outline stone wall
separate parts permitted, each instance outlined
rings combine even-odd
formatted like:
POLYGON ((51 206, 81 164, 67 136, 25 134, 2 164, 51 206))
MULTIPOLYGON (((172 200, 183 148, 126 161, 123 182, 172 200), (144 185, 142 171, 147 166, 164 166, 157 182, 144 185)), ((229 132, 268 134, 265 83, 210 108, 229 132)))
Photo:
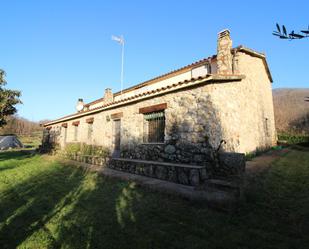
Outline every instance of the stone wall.
POLYGON ((129 149, 127 145, 122 148, 121 157, 125 158, 145 160, 152 160, 160 162, 169 162, 182 163, 194 165, 206 165, 210 164, 214 162, 214 152, 212 148, 206 142, 204 143, 193 144, 187 143, 170 143, 163 144, 138 144, 135 146, 130 148, 129 149))
POLYGON ((133 160, 123 159, 112 159, 109 163, 108 167, 114 169, 148 177, 160 179, 185 185, 198 186, 202 184, 205 180, 209 178, 206 168, 202 166, 197 166, 179 165, 172 163, 163 163, 152 161, 133 160))
POLYGON ((276 135, 274 121, 271 85, 262 59, 255 57, 243 52, 237 52, 238 69, 245 75, 245 79, 237 81, 211 84, 206 82, 193 86, 137 101, 91 115, 67 121, 67 128, 62 127, 62 122, 51 126, 50 135, 57 137, 53 139, 63 147, 66 142, 82 142, 114 148, 114 122, 113 117, 119 117, 121 121, 121 146, 122 156, 130 158, 165 161, 175 161, 181 163, 199 164, 212 160, 211 148, 216 149, 223 138, 227 143, 222 147, 223 151, 232 152, 248 153, 263 148, 272 146, 276 141, 276 135), (166 102, 165 117, 165 143, 155 145, 142 143, 145 130, 144 116, 138 109, 166 102), (90 117, 94 117, 92 137, 88 138, 88 129, 89 125, 86 121, 90 117), (74 124, 79 120, 77 141, 74 138, 74 124))
MULTIPOLYGON (((77 140, 74 139, 74 120, 67 121, 67 128, 61 127, 61 123, 52 126, 50 133, 58 136, 55 140, 63 146, 67 142, 84 142, 89 144, 102 145, 113 149, 114 143, 114 122, 111 116, 116 113, 122 113, 121 122, 121 147, 124 153, 132 153, 133 149, 138 151, 142 146, 146 149, 152 147, 143 145, 144 125, 144 116, 138 112, 140 108, 163 103, 167 104, 165 111, 165 143, 157 148, 161 153, 167 145, 175 151, 174 155, 166 153, 162 157, 167 160, 175 159, 179 161, 187 162, 192 156, 198 158, 202 151, 209 150, 209 147, 217 148, 222 139, 227 141, 222 150, 243 153, 251 152, 258 148, 270 146, 275 142, 275 135, 270 85, 269 81, 263 82, 247 79, 237 82, 204 85, 151 98, 124 106, 79 118, 78 133, 77 140), (92 137, 88 139, 88 124, 85 120, 90 117, 94 117, 92 137), (268 118, 268 136, 266 135, 265 118, 268 118), (187 156, 188 148, 193 148, 193 155, 187 156)), ((196 164, 199 159, 191 161, 196 164)), ((259 77, 264 76, 262 71, 259 77)))
POLYGON ((241 108, 237 108, 238 112, 240 112, 240 122, 235 122, 236 126, 239 124, 241 128, 241 132, 239 138, 239 152, 251 152, 260 149, 268 148, 276 144, 277 140, 277 136, 275 127, 274 114, 272 92, 272 86, 268 74, 266 73, 265 66, 262 59, 255 57, 243 52, 239 52, 238 61, 239 70, 247 76, 241 83, 241 91, 235 90, 234 96, 241 100, 241 108))
POLYGON ((194 165, 171 163, 157 161, 141 160, 122 158, 113 158, 90 155, 83 155, 79 153, 61 153, 62 156, 68 159, 89 164, 96 165, 130 173, 168 181, 186 185, 197 186, 203 185, 205 183, 210 179, 224 179, 229 181, 240 182, 242 181, 245 170, 245 158, 243 154, 235 153, 218 153, 215 161, 208 163, 203 162, 202 165, 194 165))
POLYGON ((167 108, 165 112, 166 123, 165 128, 165 144, 177 144, 177 147, 184 145, 194 145, 200 149, 204 150, 210 145, 217 147, 222 137, 220 124, 217 119, 217 112, 216 108, 212 106, 211 94, 208 90, 212 87, 206 85, 182 91, 171 93, 124 106, 102 112, 74 120, 67 121, 67 128, 61 127, 61 123, 52 126, 51 133, 57 132, 57 141, 64 147, 65 130, 66 128, 66 142, 83 142, 91 144, 101 145, 113 148, 113 136, 114 122, 111 116, 116 113, 122 113, 121 122, 121 147, 126 150, 143 143, 144 125, 144 119, 143 114, 138 113, 140 108, 163 103, 167 103, 167 108), (92 138, 88 140, 88 124, 85 120, 90 117, 94 117, 92 138), (73 121, 79 120, 77 141, 74 138, 74 129, 73 121))

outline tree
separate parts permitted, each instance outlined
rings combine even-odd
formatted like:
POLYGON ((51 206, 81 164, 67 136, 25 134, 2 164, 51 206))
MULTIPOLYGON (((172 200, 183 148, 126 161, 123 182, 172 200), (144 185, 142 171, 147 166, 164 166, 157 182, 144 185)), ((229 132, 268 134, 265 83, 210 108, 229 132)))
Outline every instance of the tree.
POLYGON ((0 71, 0 127, 1 127, 6 124, 6 117, 12 115, 18 111, 15 107, 16 104, 22 103, 20 99, 18 98, 21 96, 21 92, 16 90, 12 90, 4 88, 4 86, 6 82, 4 78, 5 77, 5 73, 1 68, 0 71))
POLYGON ((288 33, 286 28, 285 25, 282 25, 282 30, 278 23, 276 23, 276 26, 277 30, 275 31, 273 31, 273 35, 277 36, 281 39, 290 39, 288 40, 299 39, 308 38, 309 36, 309 25, 307 30, 301 30, 301 31, 297 33, 297 32, 295 33, 293 29, 290 33, 288 33))
POLYGON ((6 118, 6 120, 7 124, 1 128, 0 129, 0 135, 3 134, 7 134, 26 135, 31 135, 36 132, 42 132, 42 128, 39 123, 40 122, 36 122, 30 121, 17 115, 11 115, 6 118))

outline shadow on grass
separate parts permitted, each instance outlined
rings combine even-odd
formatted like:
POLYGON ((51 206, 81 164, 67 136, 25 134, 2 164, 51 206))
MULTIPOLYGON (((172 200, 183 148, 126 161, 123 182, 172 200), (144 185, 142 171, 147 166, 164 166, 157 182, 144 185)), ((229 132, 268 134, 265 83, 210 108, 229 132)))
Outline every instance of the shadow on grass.
POLYGON ((309 155, 307 151, 301 150, 297 151, 293 149, 289 152, 274 162, 271 168, 254 179, 252 179, 247 190, 247 201, 242 208, 241 213, 247 220, 244 222, 248 223, 252 220, 253 227, 259 227, 260 231, 264 230, 269 232, 267 238, 273 238, 273 243, 282 244, 280 248, 309 248, 309 237, 307 236, 309 229, 309 184, 308 180, 309 174, 309 155), (272 232, 274 236, 271 236, 272 232))
POLYGON ((60 210, 57 206, 62 199, 72 191, 78 188, 84 176, 82 172, 77 169, 73 170, 55 165, 55 167, 50 167, 49 170, 45 171, 15 185, 11 188, 1 193, 0 208, 0 242, 1 248, 15 248, 36 231, 44 226, 45 223, 60 210), (59 189, 59 183, 61 187, 59 189))
POLYGON ((138 190, 135 189, 134 183, 116 181, 111 186, 111 182, 99 176, 96 180, 96 185, 91 189, 79 193, 72 206, 72 209, 63 216, 59 223, 57 234, 59 234, 58 243, 67 248, 137 248, 138 243, 135 240, 142 240, 136 236, 140 231, 137 229, 136 216, 138 212, 136 209, 136 203, 140 197, 138 190), (74 234, 74 236, 69 235, 74 234))
MULTIPOLYGON (((122 232, 125 226, 135 222, 133 202, 138 199, 134 183, 108 180, 95 174, 88 173, 81 169, 60 164, 52 161, 50 165, 39 173, 15 184, 4 191, 0 192, 0 248, 15 248, 25 244, 28 249, 28 239, 34 237, 36 242, 29 247, 59 248, 66 244, 69 248, 91 248, 104 245, 109 249, 112 241, 117 241, 116 237, 122 232), (45 234, 43 241, 35 233, 45 234)), ((28 158, 27 154, 10 152, 4 157, 8 159, 17 159, 28 158)), ((123 245, 127 246, 127 238, 123 233, 122 240, 123 245)), ((16 164, 7 166, 11 168, 16 168, 16 164)))
POLYGON ((26 162, 24 159, 28 159, 32 158, 35 154, 27 151, 11 151, 9 152, 1 152, 0 155, 0 172, 2 172, 6 170, 14 169, 21 166, 24 166, 26 162), (17 160, 13 163, 12 161, 17 160))
POLYGON ((22 160, 26 158, 32 157, 33 155, 33 153, 28 152, 30 151, 21 150, 19 151, 8 151, 0 152, 0 161, 8 160, 12 159, 17 160, 22 160))
POLYGON ((309 194, 307 176, 309 176, 308 156, 301 151, 295 154, 285 156, 276 167, 252 183, 248 199, 236 215, 219 213, 174 197, 157 193, 153 193, 138 187, 134 183, 110 179, 67 166, 53 165, 44 172, 17 184, 0 195, 0 242, 1 248, 15 248, 21 245, 28 248, 149 248, 306 248, 307 238, 305 233, 308 227, 309 194), (291 158, 302 157, 293 163, 294 170, 290 170, 291 158), (299 161, 305 163, 299 166, 299 161))
POLYGON ((23 166, 21 165, 7 165, 5 166, 1 166, 0 169, 0 173, 3 171, 17 168, 19 166, 23 166))

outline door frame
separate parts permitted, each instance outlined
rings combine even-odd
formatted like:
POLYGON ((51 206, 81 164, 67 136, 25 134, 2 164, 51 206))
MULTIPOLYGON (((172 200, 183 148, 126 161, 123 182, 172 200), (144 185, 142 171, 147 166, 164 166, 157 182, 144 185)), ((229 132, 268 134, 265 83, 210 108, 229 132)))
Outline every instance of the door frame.
POLYGON ((117 119, 113 119, 113 150, 112 157, 120 157, 121 139, 121 119, 119 118, 117 119), (119 131, 118 133, 116 129, 117 129, 116 124, 119 124, 119 131), (117 136, 118 134, 119 138, 117 140, 117 136))

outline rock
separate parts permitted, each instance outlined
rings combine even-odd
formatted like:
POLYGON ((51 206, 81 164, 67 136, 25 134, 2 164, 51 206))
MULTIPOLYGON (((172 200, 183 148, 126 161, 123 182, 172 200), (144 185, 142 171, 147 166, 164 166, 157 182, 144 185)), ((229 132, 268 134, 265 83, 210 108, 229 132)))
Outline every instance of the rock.
POLYGON ((151 165, 148 165, 144 166, 144 174, 149 177, 153 176, 152 175, 152 166, 151 165))
POLYGON ((204 156, 200 154, 196 154, 196 156, 195 154, 193 158, 194 162, 199 163, 203 162, 204 157, 202 157, 204 156))
POLYGON ((168 181, 175 182, 177 182, 177 176, 175 167, 169 167, 168 172, 168 181))
POLYGON ((192 132, 193 130, 193 129, 188 123, 184 123, 181 128, 182 131, 185 132, 192 132))
POLYGON ((178 174, 178 182, 181 184, 189 185, 187 184, 189 184, 189 180, 187 176, 183 170, 179 169, 178 174))
POLYGON ((171 137, 171 140, 175 141, 179 139, 181 137, 177 134, 173 134, 171 137))
POLYGON ((176 149, 175 146, 171 145, 167 145, 164 150, 166 152, 164 153, 171 154, 175 153, 176 149))
POLYGON ((157 166, 156 169, 156 177, 163 180, 167 179, 167 168, 163 166, 157 166))
POLYGON ((190 171, 190 184, 193 186, 198 186, 200 184, 200 180, 199 173, 197 169, 193 169, 191 170, 190 171))
POLYGON ((204 180, 208 178, 206 168, 202 169, 200 171, 201 180, 204 180))
POLYGON ((245 163, 246 165, 245 159, 245 155, 241 153, 219 153, 220 169, 222 170, 221 174, 223 175, 221 176, 237 176, 241 177, 244 175, 245 169, 245 163))

